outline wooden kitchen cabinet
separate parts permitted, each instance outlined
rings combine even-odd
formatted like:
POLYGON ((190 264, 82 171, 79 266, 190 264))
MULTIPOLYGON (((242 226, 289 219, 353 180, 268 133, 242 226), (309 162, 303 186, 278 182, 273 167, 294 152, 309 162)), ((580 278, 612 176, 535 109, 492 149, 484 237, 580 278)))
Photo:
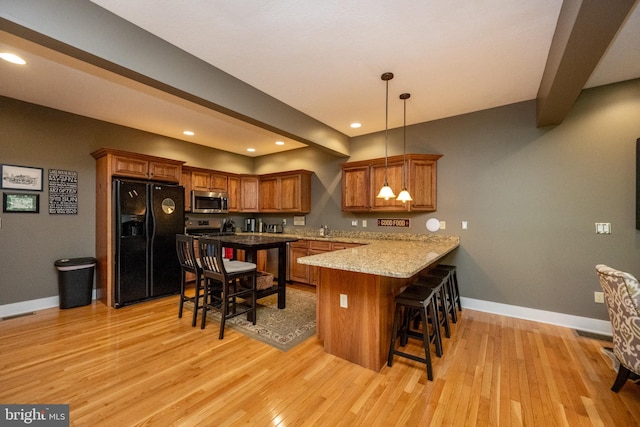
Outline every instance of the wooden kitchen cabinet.
POLYGON ((311 209, 311 177, 313 172, 305 170, 296 170, 283 173, 260 175, 260 212, 272 212, 309 213, 311 209))
POLYGON ((259 177, 254 175, 242 175, 240 178, 240 212, 259 212, 259 177))
POLYGON ((185 195, 184 200, 184 206, 185 212, 191 212, 191 172, 186 168, 184 166, 181 174, 180 185, 184 187, 184 191, 185 195))
POLYGON ((182 170, 182 165, 184 162, 133 153, 124 152, 116 150, 104 149, 93 152, 94 156, 109 156, 110 172, 112 176, 118 176, 153 180, 176 183, 180 182, 182 170))
POLYGON ((388 200, 380 199, 376 197, 384 182, 385 170, 385 159, 381 158, 355 162, 350 162, 342 164, 342 211, 353 212, 376 212, 380 211, 395 212, 422 211, 436 211, 437 177, 437 162, 441 155, 416 154, 407 154, 404 160, 402 155, 389 157, 387 161, 388 167, 387 175, 389 184, 397 195, 402 189, 403 160, 406 167, 406 183, 413 200, 404 204, 393 199, 388 200))
POLYGON ((228 191, 228 178, 227 174, 221 172, 201 169, 189 168, 191 170, 192 188, 193 190, 204 191, 228 191))
POLYGON ((280 204, 280 185, 277 177, 260 177, 259 192, 259 208, 260 212, 279 212, 280 204))
POLYGON ((413 199, 410 203, 411 211, 436 211, 437 177, 437 159, 429 159, 411 158, 408 162, 408 189, 413 199))
POLYGON ((385 179, 385 170, 387 170, 388 183, 394 191, 396 197, 402 189, 402 183, 403 165, 402 158, 398 161, 388 162, 388 167, 385 169, 385 164, 375 164, 370 166, 370 172, 369 201, 370 211, 408 211, 410 205, 396 200, 395 198, 385 199, 376 197, 380 189, 384 185, 385 179))
POLYGON ((345 163, 342 167, 342 210, 353 212, 367 212, 369 209, 369 165, 360 165, 348 166, 345 163))
POLYGON ((239 212, 240 208, 240 177, 233 175, 228 175, 227 179, 228 185, 228 207, 230 212, 239 212))
POLYGON ((317 286, 320 279, 320 267, 312 266, 297 263, 297 259, 306 256, 315 255, 333 251, 355 247, 361 245, 356 243, 334 242, 323 240, 299 240, 290 244, 289 261, 289 280, 310 285, 317 286))
POLYGON ((289 280, 294 282, 307 283, 309 282, 309 266, 297 263, 297 259, 308 255, 309 248, 308 247, 309 240, 300 240, 295 242, 290 243, 289 250, 289 280))

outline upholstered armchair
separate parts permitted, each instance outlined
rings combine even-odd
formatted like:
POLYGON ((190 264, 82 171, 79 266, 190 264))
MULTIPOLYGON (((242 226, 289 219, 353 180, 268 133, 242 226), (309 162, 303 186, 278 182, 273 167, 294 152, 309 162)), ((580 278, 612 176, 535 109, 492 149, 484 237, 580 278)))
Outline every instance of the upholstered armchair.
POLYGON ((619 368, 617 376, 611 390, 617 392, 622 388, 631 373, 640 374, 640 285, 637 279, 631 274, 613 269, 605 265, 599 264, 596 268, 604 294, 606 304, 612 325, 614 354, 619 362, 619 368))

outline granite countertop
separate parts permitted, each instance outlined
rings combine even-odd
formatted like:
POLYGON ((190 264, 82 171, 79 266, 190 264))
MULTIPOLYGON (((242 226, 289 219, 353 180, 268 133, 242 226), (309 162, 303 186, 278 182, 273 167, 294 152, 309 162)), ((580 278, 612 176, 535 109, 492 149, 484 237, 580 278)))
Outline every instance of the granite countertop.
POLYGON ((302 264, 397 278, 410 278, 434 262, 443 257, 458 247, 460 241, 458 236, 428 235, 406 235, 379 233, 352 233, 352 235, 335 235, 327 237, 311 236, 297 236, 301 239, 361 243, 362 246, 298 258, 298 262, 302 264))

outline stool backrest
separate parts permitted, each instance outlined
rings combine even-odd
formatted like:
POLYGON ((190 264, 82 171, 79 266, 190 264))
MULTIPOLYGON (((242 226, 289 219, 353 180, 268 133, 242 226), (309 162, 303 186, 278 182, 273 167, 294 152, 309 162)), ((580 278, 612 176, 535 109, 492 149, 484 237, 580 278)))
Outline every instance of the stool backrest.
POLYGON ((224 264, 222 243, 217 239, 200 237, 198 240, 199 252, 199 260, 204 273, 210 277, 214 277, 219 276, 219 280, 224 280, 224 277, 227 275, 224 264))
POLYGON ((198 266, 194 246, 194 238, 191 236, 178 234, 176 237, 176 249, 179 262, 182 268, 191 272, 195 272, 198 266))

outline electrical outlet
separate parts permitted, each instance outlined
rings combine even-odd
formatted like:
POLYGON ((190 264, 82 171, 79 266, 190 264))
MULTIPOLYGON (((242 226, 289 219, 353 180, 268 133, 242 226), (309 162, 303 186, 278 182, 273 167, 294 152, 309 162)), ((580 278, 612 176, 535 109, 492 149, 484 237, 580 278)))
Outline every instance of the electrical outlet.
POLYGON ((596 230, 596 234, 611 234, 611 223, 595 223, 596 230))
POLYGON ((340 307, 343 308, 348 308, 348 298, 346 294, 340 294, 340 307))
POLYGON ((362 227, 365 228, 367 227, 367 220, 362 220, 362 227))
POLYGON ((285 219, 282 220, 282 225, 286 225, 287 224, 287 220, 285 219))
POLYGON ((356 220, 352 220, 351 222, 351 226, 356 227, 357 227, 358 223, 358 222, 357 218, 356 220))
POLYGON ((462 228, 463 230, 467 230, 468 228, 468 222, 466 221, 462 221, 462 228))
POLYGON ((597 303, 604 303, 604 296, 603 292, 594 291, 594 301, 597 303))
POLYGON ((444 230, 445 228, 446 230, 446 222, 444 221, 440 221, 440 229, 444 230))

